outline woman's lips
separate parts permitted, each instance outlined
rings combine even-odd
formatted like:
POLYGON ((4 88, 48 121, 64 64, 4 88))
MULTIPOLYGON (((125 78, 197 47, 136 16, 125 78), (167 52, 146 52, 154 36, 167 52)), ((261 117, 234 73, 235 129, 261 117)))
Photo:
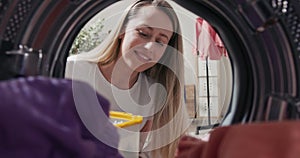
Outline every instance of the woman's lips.
POLYGON ((134 51, 134 52, 137 56, 137 58, 143 62, 147 62, 151 61, 151 58, 144 54, 137 51, 134 51))

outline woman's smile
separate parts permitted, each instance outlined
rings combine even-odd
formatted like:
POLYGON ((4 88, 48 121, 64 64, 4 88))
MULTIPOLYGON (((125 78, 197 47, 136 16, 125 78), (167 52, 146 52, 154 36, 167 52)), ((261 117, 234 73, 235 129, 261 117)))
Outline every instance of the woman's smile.
POLYGON ((149 56, 145 54, 138 51, 134 51, 134 52, 136 55, 137 59, 141 61, 142 62, 148 62, 152 60, 149 56))

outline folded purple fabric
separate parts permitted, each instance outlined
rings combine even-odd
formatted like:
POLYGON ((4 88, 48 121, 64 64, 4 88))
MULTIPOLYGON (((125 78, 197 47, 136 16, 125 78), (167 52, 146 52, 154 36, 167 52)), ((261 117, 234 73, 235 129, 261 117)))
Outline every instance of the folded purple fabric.
MULTIPOLYGON (((81 102, 86 101, 86 110, 90 105, 95 103, 89 101, 91 95, 95 95, 95 91, 85 83, 63 79, 58 79, 43 77, 28 77, 26 78, 21 78, 0 82, 0 157, 3 158, 97 158, 121 158, 121 156, 116 148, 119 138, 116 130, 107 117, 109 109, 109 102, 105 99, 96 93, 99 105, 93 105, 103 109, 106 116, 99 124, 99 129, 106 130, 109 134, 109 144, 98 139, 90 132, 83 123, 80 114, 76 110, 76 97, 80 95, 81 102), (76 90, 76 95, 74 95, 74 86, 76 90)), ((84 111, 88 114, 85 114, 89 116, 89 111, 84 111)))

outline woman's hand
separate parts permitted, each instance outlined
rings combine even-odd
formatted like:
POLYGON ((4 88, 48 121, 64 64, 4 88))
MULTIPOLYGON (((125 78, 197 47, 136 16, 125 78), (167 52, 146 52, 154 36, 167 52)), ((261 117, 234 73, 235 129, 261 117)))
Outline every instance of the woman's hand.
POLYGON ((201 154, 206 143, 206 142, 191 136, 184 136, 180 139, 175 156, 175 158, 201 158, 201 154))

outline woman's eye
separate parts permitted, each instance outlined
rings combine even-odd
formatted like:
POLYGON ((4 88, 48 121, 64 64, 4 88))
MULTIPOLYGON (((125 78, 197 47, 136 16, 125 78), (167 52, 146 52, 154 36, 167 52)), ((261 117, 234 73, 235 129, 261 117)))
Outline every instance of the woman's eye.
POLYGON ((164 46, 164 43, 161 41, 157 41, 156 43, 160 46, 164 46))
POLYGON ((145 38, 150 36, 149 35, 141 30, 138 30, 138 34, 143 37, 145 38))

